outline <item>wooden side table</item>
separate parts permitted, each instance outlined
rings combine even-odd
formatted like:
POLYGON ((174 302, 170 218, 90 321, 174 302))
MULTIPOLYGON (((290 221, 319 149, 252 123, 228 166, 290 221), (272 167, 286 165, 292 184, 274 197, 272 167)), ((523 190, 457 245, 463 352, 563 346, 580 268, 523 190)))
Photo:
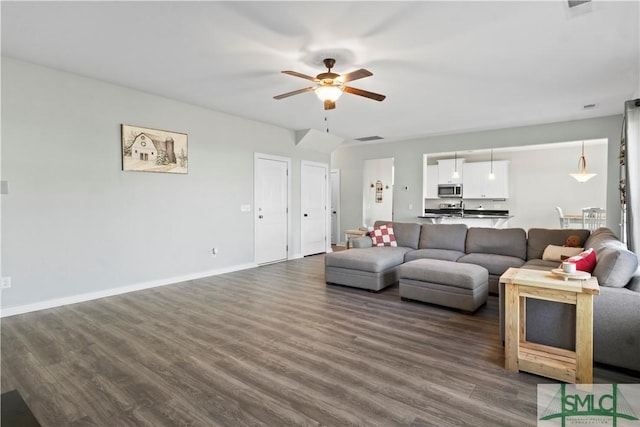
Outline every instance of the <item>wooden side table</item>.
POLYGON ((359 229, 353 229, 345 231, 346 249, 350 249, 350 242, 352 238, 357 238, 362 237, 368 234, 368 231, 359 229))
POLYGON ((595 276, 585 280, 565 280, 548 271, 509 268, 500 278, 500 282, 505 284, 505 368, 509 371, 524 371, 570 383, 593 383, 593 295, 599 295, 599 287, 595 276), (526 298, 532 298, 576 305, 576 347, 574 351, 534 343, 526 342, 526 298))

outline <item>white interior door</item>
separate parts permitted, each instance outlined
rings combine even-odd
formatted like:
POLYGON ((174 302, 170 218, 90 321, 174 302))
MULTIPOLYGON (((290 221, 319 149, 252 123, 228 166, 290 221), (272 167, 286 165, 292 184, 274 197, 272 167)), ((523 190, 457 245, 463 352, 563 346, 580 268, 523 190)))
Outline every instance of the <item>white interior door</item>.
POLYGON ((326 164, 302 161, 301 176, 301 209, 302 213, 301 224, 301 251, 303 256, 320 253, 327 252, 327 244, 329 217, 328 212, 329 201, 328 196, 328 165, 326 164))
POLYGON ((286 260, 288 256, 288 229, 289 219, 288 215, 290 183, 288 173, 290 166, 290 159, 260 154, 256 154, 255 163, 254 185, 255 193, 255 263, 260 264, 269 263, 286 260))
POLYGON ((341 243, 340 236, 341 238, 340 227, 340 169, 335 169, 331 171, 331 243, 336 245, 341 243))

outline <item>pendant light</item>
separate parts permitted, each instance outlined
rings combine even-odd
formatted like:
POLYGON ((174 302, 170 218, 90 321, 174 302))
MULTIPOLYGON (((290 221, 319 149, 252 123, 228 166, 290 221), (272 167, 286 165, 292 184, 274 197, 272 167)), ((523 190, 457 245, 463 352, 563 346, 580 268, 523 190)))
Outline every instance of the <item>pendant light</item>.
POLYGON ((583 183, 587 181, 597 175, 594 173, 586 173, 586 159, 584 155, 584 140, 582 143, 582 150, 581 155, 578 162, 579 173, 571 173, 570 175, 579 182, 583 183))
POLYGON ((455 179, 459 179, 459 174, 457 170, 457 152, 458 151, 454 152, 454 171, 452 175, 452 178, 455 179))
POLYGON ((489 180, 492 181, 495 179, 496 179, 496 174, 493 173, 493 147, 491 150, 491 168, 489 171, 489 180))
POLYGON ((488 178, 490 180, 495 180, 495 175, 493 171, 493 149, 491 149, 491 154, 490 171, 488 178))

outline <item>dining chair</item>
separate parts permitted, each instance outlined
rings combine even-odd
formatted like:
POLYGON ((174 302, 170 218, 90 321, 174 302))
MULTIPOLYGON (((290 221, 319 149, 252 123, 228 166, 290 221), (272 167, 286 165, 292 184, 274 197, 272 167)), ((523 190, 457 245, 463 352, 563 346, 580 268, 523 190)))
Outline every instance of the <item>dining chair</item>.
POLYGON ((583 228, 587 229, 592 231, 598 228, 605 226, 605 209, 592 207, 582 209, 583 223, 583 228))
POLYGON ((569 220, 565 217, 562 209, 558 206, 555 207, 557 208, 555 208, 557 212, 559 217, 560 227, 564 229, 569 228, 569 220))

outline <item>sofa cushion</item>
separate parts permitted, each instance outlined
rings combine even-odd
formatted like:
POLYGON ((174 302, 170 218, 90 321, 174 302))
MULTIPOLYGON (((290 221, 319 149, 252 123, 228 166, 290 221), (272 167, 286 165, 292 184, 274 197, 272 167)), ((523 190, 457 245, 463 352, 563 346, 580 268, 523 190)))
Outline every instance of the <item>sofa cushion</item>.
POLYGON ((601 250, 608 248, 626 250, 626 245, 620 241, 616 235, 609 229, 605 228, 599 228, 592 233, 589 237, 585 243, 585 248, 593 248, 596 252, 597 257, 599 258, 601 250))
POLYGON ((592 274, 597 277, 600 286, 623 287, 627 285, 634 274, 635 274, 638 267, 638 257, 632 252, 625 249, 615 249, 608 247, 603 247, 597 257, 598 260, 592 274))
POLYGON ((433 259, 449 261, 457 261, 461 256, 465 255, 464 252, 457 251, 444 249, 419 249, 408 252, 405 256, 405 262, 406 262, 418 259, 433 259))
POLYGON ((464 253, 467 234, 467 226, 464 224, 422 224, 419 242, 419 249, 443 249, 460 252, 464 253))
POLYGON ((635 292, 640 292, 640 269, 639 267, 633 276, 630 280, 627 286, 627 288, 635 292))
POLYGON ((374 226, 370 231, 370 236, 372 240, 374 246, 398 246, 395 238, 392 224, 386 224, 379 226, 374 226))
POLYGON ((569 247, 553 245, 548 245, 543 252, 542 259, 548 261, 556 261, 560 262, 566 258, 568 258, 579 254, 585 249, 576 247, 569 247))
MULTIPOLYGON (((391 222, 396 240, 398 246, 411 248, 412 249, 418 249, 418 245, 421 225, 417 223, 413 223, 391 222)), ((389 224, 389 221, 375 221, 374 226, 389 224)))
MULTIPOLYGON (((475 264, 486 268, 490 274, 500 276, 510 267, 520 267, 526 262, 522 258, 510 256, 479 253, 471 253, 463 256, 457 260, 457 262, 475 264)), ((474 230, 471 227, 469 231, 474 230)))
POLYGON ((400 265, 404 262, 404 255, 411 249, 403 247, 369 247, 371 248, 354 249, 343 251, 330 253, 325 255, 325 266, 338 267, 371 272, 378 273, 400 265))
POLYGON ((565 244, 568 237, 572 235, 575 235, 581 238, 583 243, 582 246, 588 249, 586 242, 590 235, 589 230, 561 229, 530 228, 528 232, 527 249, 527 255, 526 259, 542 259, 544 251, 548 245, 554 245, 561 246, 565 244))
POLYGON ((482 254, 503 255, 503 256, 520 258, 522 264, 526 258, 527 246, 526 231, 520 228, 494 229, 496 228, 479 228, 473 227, 468 229, 467 235, 465 252, 468 254, 482 254))

